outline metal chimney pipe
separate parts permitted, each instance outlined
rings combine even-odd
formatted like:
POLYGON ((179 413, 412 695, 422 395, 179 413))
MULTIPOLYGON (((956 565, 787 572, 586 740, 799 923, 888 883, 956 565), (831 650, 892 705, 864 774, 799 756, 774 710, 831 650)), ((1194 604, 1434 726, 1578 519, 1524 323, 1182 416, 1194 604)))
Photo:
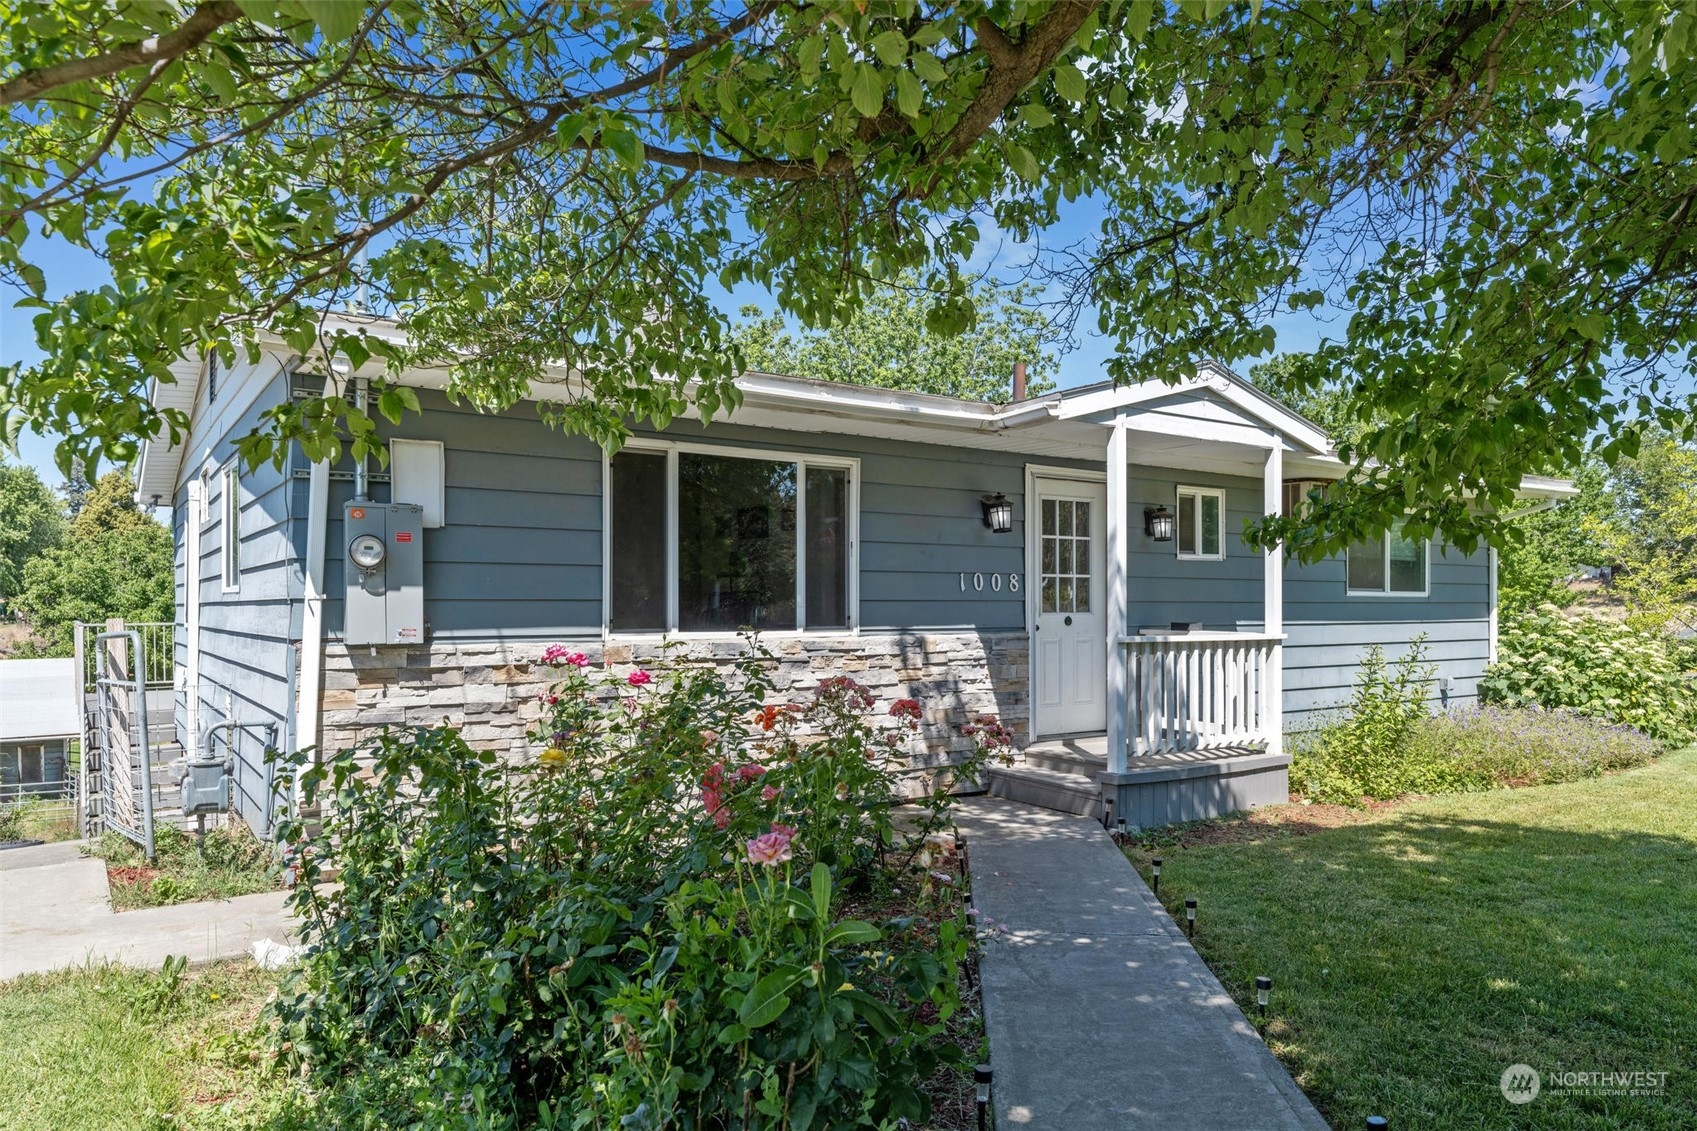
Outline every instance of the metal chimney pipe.
POLYGON ((1026 400, 1027 380, 1026 362, 1016 362, 1013 367, 1012 390, 1012 402, 1017 403, 1026 400))

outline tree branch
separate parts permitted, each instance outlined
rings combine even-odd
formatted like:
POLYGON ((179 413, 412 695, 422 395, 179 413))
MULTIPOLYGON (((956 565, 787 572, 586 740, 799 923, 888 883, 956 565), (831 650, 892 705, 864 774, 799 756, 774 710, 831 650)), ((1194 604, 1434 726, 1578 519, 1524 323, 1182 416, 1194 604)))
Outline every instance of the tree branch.
POLYGON ((181 26, 163 35, 126 43, 100 55, 69 61, 22 73, 0 85, 0 106, 33 100, 56 88, 95 78, 106 77, 131 68, 171 60, 197 47, 219 28, 244 18, 240 7, 229 0, 212 0, 198 5, 181 26))

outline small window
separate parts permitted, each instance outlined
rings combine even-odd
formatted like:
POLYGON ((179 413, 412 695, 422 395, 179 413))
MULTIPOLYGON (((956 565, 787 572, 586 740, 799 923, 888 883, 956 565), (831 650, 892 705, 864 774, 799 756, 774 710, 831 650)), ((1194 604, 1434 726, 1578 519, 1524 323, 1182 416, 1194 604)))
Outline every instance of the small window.
POLYGON ((222 589, 227 592, 238 590, 240 581, 241 507, 239 478, 236 468, 232 466, 223 470, 221 488, 221 537, 222 589))
POLYGON ((1319 479, 1285 480, 1283 487, 1283 504, 1281 513, 1285 517, 1297 517, 1311 505, 1310 493, 1317 492, 1323 497, 1331 485, 1331 481, 1319 479))
POLYGON ((1351 595, 1396 595, 1425 596, 1429 589, 1429 558, 1427 542, 1405 538, 1402 533, 1405 523, 1399 519, 1388 535, 1350 546, 1347 551, 1347 589, 1351 595))
POLYGON ((1217 560, 1223 558, 1223 525, 1224 491, 1190 487, 1179 487, 1177 494, 1178 509, 1177 534, 1177 557, 1188 559, 1217 560))

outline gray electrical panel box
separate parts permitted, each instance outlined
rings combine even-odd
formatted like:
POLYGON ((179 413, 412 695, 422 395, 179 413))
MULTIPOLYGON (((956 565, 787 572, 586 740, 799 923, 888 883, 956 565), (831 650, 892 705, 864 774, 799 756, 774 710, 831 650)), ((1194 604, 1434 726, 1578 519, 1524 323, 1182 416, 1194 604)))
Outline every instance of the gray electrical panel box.
POLYGON ((407 644, 420 642, 424 639, 423 586, 423 508, 419 505, 348 502, 344 510, 346 596, 344 606, 344 642, 349 645, 407 644))

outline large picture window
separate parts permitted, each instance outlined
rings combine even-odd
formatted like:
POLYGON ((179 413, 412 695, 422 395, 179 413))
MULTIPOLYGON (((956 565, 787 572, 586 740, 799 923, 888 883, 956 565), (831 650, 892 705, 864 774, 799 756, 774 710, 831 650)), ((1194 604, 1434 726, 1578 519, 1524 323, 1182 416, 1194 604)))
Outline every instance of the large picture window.
POLYGON ((627 448, 610 460, 608 625, 614 632, 733 632, 743 629, 847 628, 851 626, 852 465, 807 457, 742 456, 683 449, 663 451, 627 448))
POLYGON ((1363 543, 1351 545, 1347 551, 1347 589, 1351 595, 1396 595, 1425 596, 1429 588, 1429 559, 1427 543, 1403 537, 1404 522, 1398 520, 1387 535, 1363 543))
POLYGON ((1177 524, 1177 557, 1193 559, 1223 559, 1223 527, 1224 493, 1219 490, 1181 486, 1177 490, 1178 519, 1177 524))

